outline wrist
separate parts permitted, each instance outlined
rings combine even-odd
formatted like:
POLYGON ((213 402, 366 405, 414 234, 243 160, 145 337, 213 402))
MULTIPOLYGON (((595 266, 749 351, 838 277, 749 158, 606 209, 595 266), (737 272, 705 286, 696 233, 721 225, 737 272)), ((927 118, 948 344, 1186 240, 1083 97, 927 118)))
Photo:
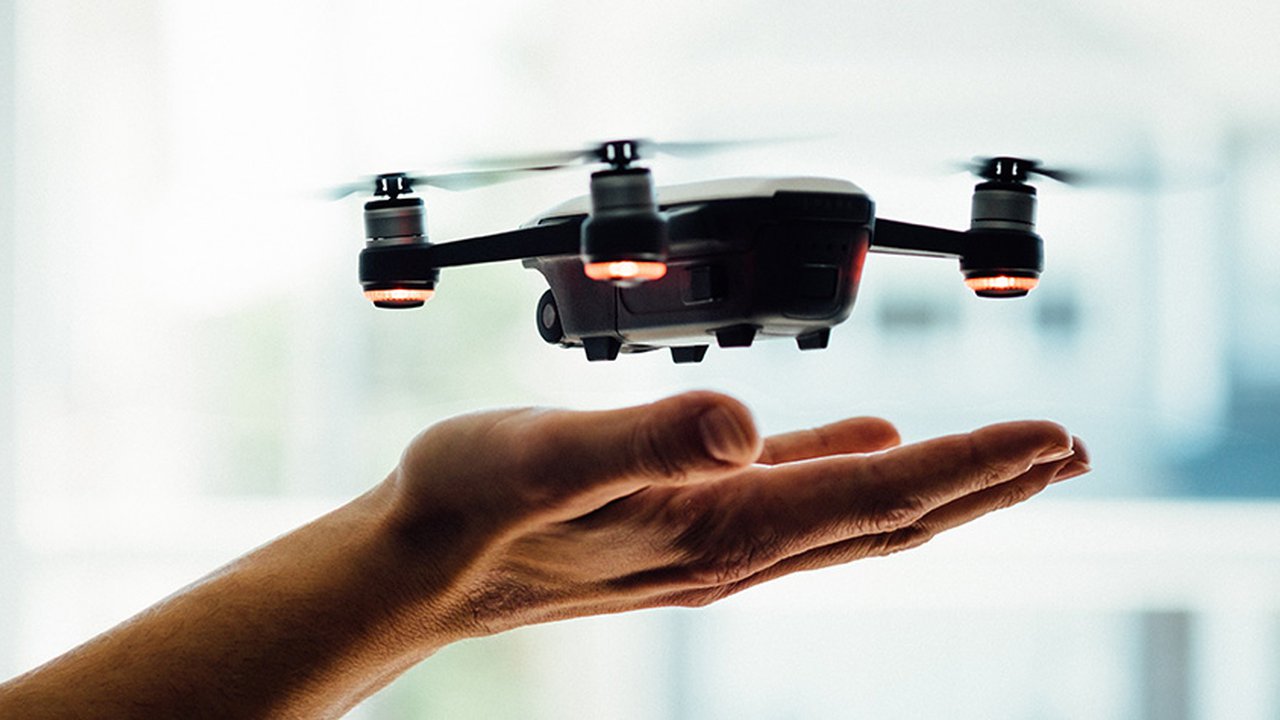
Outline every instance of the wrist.
POLYGON ((475 516, 461 508, 424 504, 421 497, 406 503, 396 472, 387 480, 351 504, 352 513, 362 517, 366 532, 354 561, 362 567, 363 583, 378 587, 378 601, 374 617, 379 637, 417 662, 447 644, 485 633, 476 626, 467 589, 467 579, 477 568, 496 534, 475 524, 475 516))

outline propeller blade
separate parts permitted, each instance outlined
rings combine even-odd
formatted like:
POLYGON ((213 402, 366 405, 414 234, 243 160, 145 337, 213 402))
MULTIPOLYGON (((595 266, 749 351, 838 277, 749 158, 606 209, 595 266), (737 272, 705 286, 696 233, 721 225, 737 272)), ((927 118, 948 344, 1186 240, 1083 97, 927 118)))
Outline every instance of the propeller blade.
POLYGON ((641 151, 648 151, 643 154, 662 154, 678 157, 699 157, 735 149, 798 140, 794 138, 762 138, 758 139, 749 139, 710 141, 667 142, 641 141, 641 151))
POLYGON ((335 187, 324 194, 331 200, 340 200, 353 194, 379 194, 380 181, 385 178, 401 177, 408 187, 402 192, 409 192, 415 187, 433 187, 450 191, 463 191, 508 182, 530 174, 563 169, 565 165, 546 165, 542 166, 515 168, 501 168, 434 174, 419 174, 393 173, 367 176, 356 181, 335 187))
POLYGON ((1089 173, 1073 169, 1055 168, 1034 168, 1029 172, 1049 178, 1068 185, 1084 185, 1089 184, 1089 173))
POLYGON ((812 138, 765 138, 711 141, 689 141, 659 142, 645 138, 614 140, 591 144, 581 149, 513 156, 483 158, 470 162, 477 165, 513 168, 559 166, 605 162, 604 154, 607 146, 630 142, 633 146, 636 159, 650 158, 659 154, 688 158, 697 157, 738 148, 800 140, 806 140, 812 138))
POLYGON ((502 156, 493 156, 468 160, 465 164, 484 166, 497 169, 513 169, 561 167, 577 164, 595 157, 598 148, 593 146, 582 149, 502 156))
POLYGON ((518 179, 525 175, 562 169, 567 166, 560 164, 548 164, 539 166, 479 170, 430 175, 411 175, 407 177, 412 186, 429 186, 451 191, 461 191, 490 186, 518 179))
POLYGON ((418 174, 392 173, 369 176, 334 188, 325 194, 334 201, 355 194, 387 195, 382 184, 385 179, 398 178, 399 194, 411 191, 414 186, 434 187, 451 191, 464 191, 510 181, 530 173, 547 172, 569 167, 612 162, 610 153, 629 143, 632 147, 624 152, 628 161, 664 154, 679 157, 696 157, 737 148, 812 138, 760 138, 741 140, 661 142, 646 139, 617 140, 587 146, 580 149, 541 153, 492 157, 469 160, 465 164, 476 166, 475 170, 438 174, 418 174))
POLYGON ((323 192, 323 198, 330 200, 341 200, 351 195, 359 193, 372 193, 374 190, 374 179, 371 177, 366 180, 348 183, 331 188, 323 192))
POLYGON ((1038 176, 1075 186, 1091 185, 1102 176, 1098 173, 1077 168, 1057 167, 1047 167, 1038 160, 1019 158, 1008 156, 978 156, 967 162, 954 164, 954 166, 981 178, 991 180, 1000 175, 1010 176, 1022 179, 1038 176))
MULTIPOLYGON (((1214 186, 1224 181, 1223 173, 1205 169, 1173 170, 1161 172, 1149 164, 1133 163, 1127 166, 1097 167, 1047 167, 1034 160, 1022 160, 1024 172, 1028 175, 1045 177, 1074 187, 1111 189, 1148 192, 1186 190, 1214 186)), ((983 178, 992 179, 995 174, 995 162, 1009 158, 997 157, 976 157, 969 162, 953 163, 952 166, 983 178)))

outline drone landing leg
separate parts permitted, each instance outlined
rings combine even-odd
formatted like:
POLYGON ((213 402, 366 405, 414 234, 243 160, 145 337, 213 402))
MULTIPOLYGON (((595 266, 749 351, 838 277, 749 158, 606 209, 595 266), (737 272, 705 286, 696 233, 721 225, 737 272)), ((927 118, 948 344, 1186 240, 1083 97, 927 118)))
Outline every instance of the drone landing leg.
POLYGON ((694 363, 698 363, 703 360, 708 349, 708 345, 692 345, 694 346, 670 347, 673 362, 677 364, 694 363))
POLYGON ((621 342, 615 338, 606 336, 583 337, 583 344, 588 361, 611 361, 617 359, 621 346, 621 342))
POLYGON ((797 336, 796 341, 800 350, 806 350, 825 349, 828 345, 830 333, 830 328, 825 328, 820 330, 814 331, 797 336))
POLYGON ((721 348, 738 347, 750 347, 758 331, 757 326, 744 324, 726 327, 716 330, 717 343, 721 348))

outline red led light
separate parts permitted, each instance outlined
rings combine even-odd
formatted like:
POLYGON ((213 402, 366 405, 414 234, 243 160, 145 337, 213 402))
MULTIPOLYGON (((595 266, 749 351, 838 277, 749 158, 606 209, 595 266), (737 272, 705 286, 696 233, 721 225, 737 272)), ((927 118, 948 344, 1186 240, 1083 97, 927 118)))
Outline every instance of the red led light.
POLYGON ((1038 285, 1038 278, 1026 276, 1002 275, 994 275, 965 278, 965 284, 976 293, 983 296, 1018 296, 1026 294, 1038 285))
POLYGON ((364 296, 376 305, 385 306, 415 306, 423 304, 435 294, 433 289, 393 288, 391 289, 364 290, 364 296))
POLYGON ((657 280, 665 276, 668 268, 664 262, 623 260, 591 263, 584 264, 585 275, 597 281, 632 281, 636 282, 657 280))

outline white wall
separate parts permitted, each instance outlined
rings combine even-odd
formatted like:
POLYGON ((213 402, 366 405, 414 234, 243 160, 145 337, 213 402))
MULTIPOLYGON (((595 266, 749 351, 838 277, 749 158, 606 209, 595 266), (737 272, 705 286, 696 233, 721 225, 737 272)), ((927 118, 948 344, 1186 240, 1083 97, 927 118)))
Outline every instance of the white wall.
POLYGON ((0 675, 13 670, 16 630, 21 621, 19 592, 22 568, 22 550, 15 533, 16 503, 14 464, 13 310, 14 190, 17 179, 14 166, 14 124, 15 101, 14 90, 15 44, 14 1, 2 0, 0 4, 0 579, 0 614, 11 619, 0 625, 0 675))

